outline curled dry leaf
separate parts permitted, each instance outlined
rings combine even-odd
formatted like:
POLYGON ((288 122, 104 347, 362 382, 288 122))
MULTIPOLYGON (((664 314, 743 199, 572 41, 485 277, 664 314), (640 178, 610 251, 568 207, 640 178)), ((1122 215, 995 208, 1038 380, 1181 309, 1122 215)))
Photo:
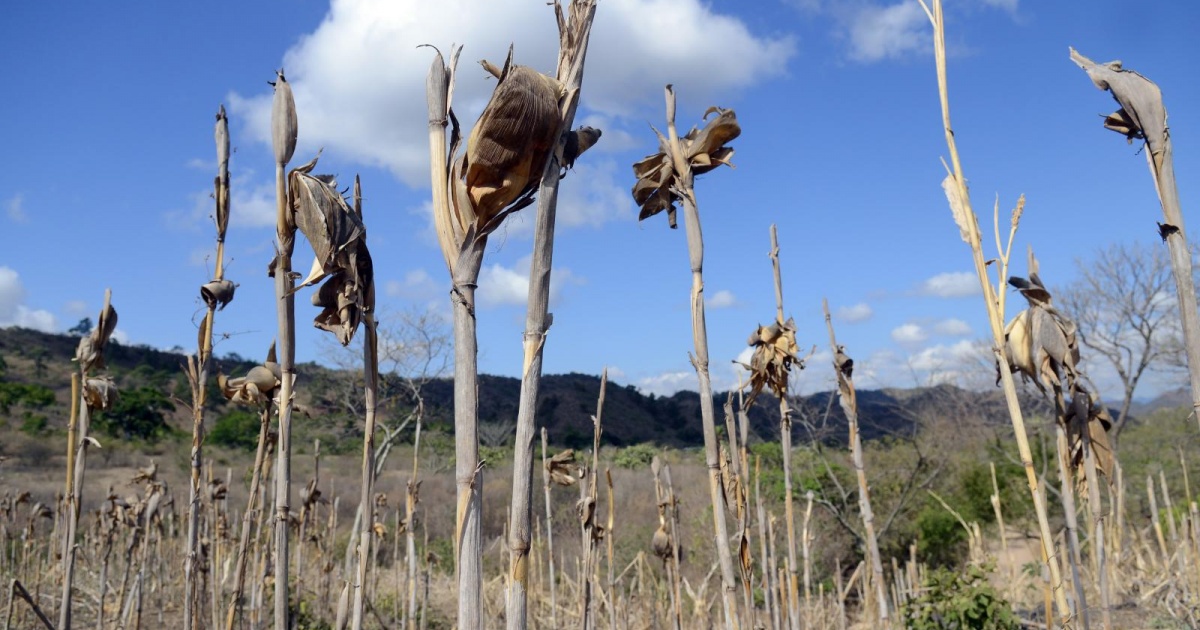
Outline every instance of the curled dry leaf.
POLYGON ((298 123, 296 109, 292 90, 281 69, 277 73, 277 81, 271 83, 274 87, 271 118, 272 132, 272 142, 276 164, 285 165, 291 160, 295 150, 298 134, 298 123))
POLYGON ((79 362, 82 370, 86 373, 94 369, 101 369, 105 366, 103 353, 107 344, 117 325, 118 315, 110 303, 100 314, 97 323, 90 333, 82 337, 78 346, 75 360, 79 362))
POLYGON ((602 130, 587 126, 583 126, 567 134, 562 166, 566 169, 571 169, 579 156, 597 143, 602 134, 602 130))
POLYGON ((573 485, 579 480, 574 476, 571 465, 575 463, 575 452, 570 448, 555 455, 545 463, 545 467, 550 476, 552 482, 562 486, 568 486, 573 485))
POLYGON ((1007 325, 1005 331, 1009 368, 1030 380, 1043 392, 1047 386, 1056 388, 1062 385, 1060 374, 1064 372, 1073 381, 1078 374, 1079 350, 1076 337, 1076 324, 1051 305, 1051 296, 1034 272, 1029 279, 1014 277, 1009 279, 1009 284, 1017 288, 1029 303, 1029 307, 1016 315, 1007 325))
POLYGON ((741 364, 750 371, 750 382, 751 392, 745 403, 746 408, 750 407, 759 393, 766 387, 777 397, 782 399, 786 394, 788 379, 792 365, 798 365, 802 370, 805 364, 798 354, 799 350, 795 337, 796 327, 793 319, 789 318, 785 323, 777 321, 769 326, 758 326, 748 339, 748 345, 755 348, 749 365, 741 364))
POLYGON ((1120 60, 1099 64, 1070 48, 1070 59, 1087 73, 1098 89, 1109 91, 1121 106, 1119 110, 1107 116, 1104 121, 1104 126, 1125 136, 1131 143, 1134 138, 1146 139, 1153 155, 1158 155, 1162 152, 1168 139, 1167 116, 1160 89, 1156 84, 1139 73, 1123 68, 1120 60))
POLYGON ((529 67, 512 64, 511 47, 504 68, 499 72, 497 86, 469 136, 464 172, 467 192, 475 214, 461 225, 473 223, 482 230, 498 217, 503 209, 539 186, 546 162, 557 141, 561 122, 559 100, 564 91, 560 82, 529 67))
POLYGON ((666 210, 671 229, 677 227, 674 203, 680 199, 680 191, 692 188, 690 175, 707 173, 721 165, 730 165, 734 149, 725 145, 738 137, 741 131, 734 110, 711 107, 704 115, 705 120, 713 113, 718 114, 706 123, 702 130, 695 127, 679 139, 680 149, 683 153, 681 157, 688 166, 690 173, 677 173, 670 143, 658 130, 654 129, 659 141, 659 151, 642 159, 632 166, 637 180, 632 191, 634 199, 641 209, 638 220, 642 220, 666 210), (679 177, 685 177, 687 181, 681 181, 679 177))
POLYGON ((270 403, 281 381, 282 375, 281 367, 276 360, 275 344, 271 345, 264 364, 251 368, 246 376, 231 378, 218 372, 217 378, 219 387, 226 399, 237 403, 262 406, 270 403))
POLYGON ((665 523, 661 523, 652 536, 651 547, 654 554, 665 562, 673 555, 673 549, 670 538, 665 523))
POLYGON ((107 377, 90 377, 85 380, 83 391, 83 396, 89 409, 96 411, 102 411, 111 409, 118 399, 118 389, 114 381, 107 377))
POLYGON ((237 286, 230 280, 223 279, 221 280, 214 280, 202 285, 200 290, 202 298, 208 308, 212 309, 221 310, 232 301, 237 286))
POLYGON ((385 537, 387 533, 387 529, 385 525, 379 522, 375 522, 372 527, 373 531, 377 538, 381 538, 385 537))
POLYGON ((369 251, 366 246, 366 230, 360 218, 338 191, 335 177, 331 175, 311 175, 318 160, 314 160, 291 171, 289 175, 289 199, 295 222, 314 250, 315 257, 309 275, 297 288, 313 285, 329 277, 312 298, 314 305, 322 309, 314 321, 315 325, 334 334, 343 345, 347 345, 356 331, 363 315, 374 310, 373 267, 369 251))
POLYGON ((1076 471, 1078 484, 1086 481, 1086 469, 1083 465, 1084 455, 1082 438, 1085 430, 1089 439, 1099 475, 1111 480, 1111 474, 1114 468, 1114 457, 1108 433, 1112 426, 1112 419, 1104 405, 1088 392, 1081 389, 1077 391, 1068 408, 1065 420, 1069 439, 1071 468, 1076 471))

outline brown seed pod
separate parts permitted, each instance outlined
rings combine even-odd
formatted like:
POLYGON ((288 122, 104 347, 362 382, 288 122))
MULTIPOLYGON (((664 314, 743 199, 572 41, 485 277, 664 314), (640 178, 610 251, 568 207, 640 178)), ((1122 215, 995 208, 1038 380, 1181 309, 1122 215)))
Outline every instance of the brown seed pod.
POLYGON ((226 305, 232 301, 237 286, 230 280, 223 279, 221 280, 214 280, 202 285, 200 290, 202 298, 208 308, 213 308, 217 310, 222 310, 226 305))
POLYGON ((291 160, 295 150, 298 133, 298 124, 295 104, 292 90, 281 69, 277 73, 277 81, 271 83, 274 87, 271 121, 272 127, 272 142, 275 160, 277 164, 285 165, 291 160))

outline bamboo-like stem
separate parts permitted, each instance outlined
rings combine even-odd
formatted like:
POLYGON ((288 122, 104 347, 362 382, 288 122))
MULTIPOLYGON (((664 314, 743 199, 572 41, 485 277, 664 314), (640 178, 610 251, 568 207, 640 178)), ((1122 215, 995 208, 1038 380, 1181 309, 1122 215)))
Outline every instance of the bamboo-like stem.
MULTIPOLYGON (((1088 512, 1091 519, 1092 529, 1091 549, 1095 562, 1101 605, 1102 623, 1105 630, 1112 630, 1111 597, 1109 585, 1104 526, 1104 515, 1100 491, 1098 468, 1096 464, 1094 451, 1088 426, 1084 426, 1080 432, 1088 493, 1088 512)), ((1086 393, 1077 392, 1074 396, 1089 397, 1086 393)), ((1082 417, 1086 419, 1088 410, 1084 408, 1082 417)))
POLYGON ((408 602, 405 611, 408 630, 415 630, 416 626, 417 568, 417 559, 415 538, 416 506, 419 499, 418 494, 420 485, 419 474, 419 464, 420 442, 423 414, 422 402, 419 398, 416 419, 416 425, 414 433, 413 464, 412 474, 406 486, 405 521, 405 531, 406 541, 408 602))
POLYGON ((293 405, 293 389, 295 378, 295 327, 294 281, 291 271, 291 260, 296 229, 288 225, 286 202, 285 164, 276 164, 276 176, 277 208, 279 215, 277 228, 278 246, 275 271, 278 329, 278 345, 281 375, 279 391, 279 421, 275 481, 274 548, 275 552, 274 617, 276 630, 286 630, 290 627, 288 618, 289 602, 288 596, 289 554, 288 526, 290 509, 291 453, 291 420, 293 405))
MULTIPOLYGON (((978 220, 972 208, 950 118, 947 76, 944 21, 941 0, 933 0, 932 10, 921 0, 921 4, 934 27, 935 56, 944 134, 951 159, 951 170, 944 184, 963 237, 971 248, 973 262, 983 294, 992 336, 993 352, 1000 367, 999 373, 1009 414, 1030 493, 1033 500, 1045 560, 1049 569, 1060 621, 1065 624, 1070 616, 1057 556, 1055 552, 1045 503, 1039 489, 1040 482, 1036 472, 1012 373, 1009 369, 1004 330, 1003 292, 998 296, 988 277, 978 220)), ((1011 229, 1016 230, 1016 216, 1011 229)))
POLYGON ((1056 423, 1056 429, 1060 483, 1060 498, 1064 512, 1067 545, 1069 553, 1068 559, 1072 573, 1072 580, 1077 598, 1075 615, 1080 619, 1084 630, 1090 628, 1090 623, 1086 595, 1081 572, 1081 556, 1073 486, 1068 466, 1070 454, 1065 431, 1061 423, 1056 423))
MULTIPOLYGON (((780 422, 780 434, 784 480, 785 500, 785 514, 788 551, 786 558, 788 580, 784 588, 788 609, 789 629, 800 630, 799 592, 799 570, 797 566, 794 503, 791 474, 792 440, 792 424, 787 396, 779 396, 780 422)), ((783 296, 777 232, 777 227, 773 223, 770 229, 771 247, 769 254, 772 264, 777 313, 776 318, 779 323, 784 322, 783 296)))
POLYGON ((370 553, 373 519, 367 517, 373 497, 375 462, 375 446, 374 437, 376 417, 378 382, 378 350, 377 329, 373 314, 364 313, 363 365, 365 385, 365 422, 363 444, 360 508, 364 516, 360 525, 357 554, 358 558, 356 575, 353 583, 352 630, 361 630, 363 621, 367 569, 370 563, 370 553))
POLYGON ((550 596, 550 628, 557 628, 557 599, 556 590, 557 575, 555 568, 553 537, 553 525, 551 495, 551 482, 549 469, 547 465, 547 434, 546 427, 541 427, 541 451, 543 471, 543 484, 546 526, 546 531, 548 566, 548 576, 550 596))
MULTIPOLYGON (((1006 529, 1001 506, 1000 495, 994 462, 989 462, 990 472, 993 492, 989 497, 997 522, 1002 552, 1005 557, 1008 557, 1008 549, 1006 529)), ((1010 566, 1008 578, 1011 585, 1015 582, 1015 568, 1010 566)), ((914 589, 917 585, 913 584, 914 589)))
POLYGON ((583 630, 595 630, 596 626, 594 593, 596 593, 596 579, 595 575, 598 562, 597 544, 598 538, 596 529, 595 512, 598 499, 599 471, 599 454, 602 431, 602 415, 607 385, 607 368, 602 371, 596 414, 592 417, 594 430, 593 435, 592 464, 585 479, 580 479, 581 501, 581 518, 583 566, 583 577, 582 582, 583 592, 581 604, 583 630))
POLYGON ((705 451, 705 463, 708 470, 714 529, 722 584, 722 604, 725 630, 733 630, 738 627, 737 587, 729 541, 721 479, 719 456, 719 445, 716 434, 712 390, 709 369, 709 358, 705 316, 703 271, 704 251, 703 239, 694 187, 694 175, 680 140, 676 125, 676 97, 670 85, 665 88, 667 117, 668 141, 685 222, 692 280, 691 293, 691 315, 695 355, 690 359, 697 373, 705 451))
POLYGON ((607 566, 607 584, 609 596, 609 608, 610 630, 617 630, 617 621, 616 606, 617 602, 616 583, 614 576, 614 549, 615 527, 615 503, 614 488, 610 469, 606 466, 605 473, 607 492, 607 518, 604 535, 606 544, 607 566))
POLYGON ((266 405, 261 411, 260 428, 246 509, 242 516, 242 521, 235 567, 233 590, 226 617, 226 630, 233 630, 244 603, 243 597, 251 529, 253 525, 256 512, 256 501, 258 497, 262 470, 265 458, 271 413, 271 405, 266 405))
POLYGON ((566 97, 560 100, 560 137, 545 165, 539 189, 529 281, 526 322, 523 340, 523 370, 514 442, 512 495, 508 525, 510 563, 506 599, 506 621, 508 630, 523 630, 527 627, 528 609, 529 555, 531 545, 534 443, 538 394, 541 379, 544 344, 551 322, 548 316, 555 222, 561 168, 566 139, 574 120, 583 79, 584 64, 596 7, 595 0, 581 0, 570 5, 570 22, 563 22, 561 6, 556 2, 562 48, 559 53, 557 79, 564 87, 566 97))
POLYGON ((768 527, 766 514, 761 495, 761 458, 756 454, 755 461, 755 496, 756 512, 760 542, 760 550, 763 579, 763 597, 766 608, 766 617, 770 619, 772 630, 780 630, 778 606, 776 599, 775 576, 772 568, 773 552, 769 546, 771 539, 768 535, 768 527))
POLYGON ((837 343, 827 300, 822 301, 825 322, 829 333, 831 352, 835 358, 834 367, 839 387, 839 402, 848 421, 849 439, 853 466, 855 470, 859 488, 859 507, 869 554, 880 623, 884 626, 889 625, 889 610, 882 564, 874 524, 874 518, 866 475, 860 435, 858 428, 856 393, 849 366, 837 364, 837 358, 842 352, 837 343))

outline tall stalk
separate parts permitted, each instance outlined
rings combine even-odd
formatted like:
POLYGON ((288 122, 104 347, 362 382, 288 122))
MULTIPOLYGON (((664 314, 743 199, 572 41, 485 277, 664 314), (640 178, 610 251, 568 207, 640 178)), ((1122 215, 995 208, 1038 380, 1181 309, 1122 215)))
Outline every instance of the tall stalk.
MULTIPOLYGON (((375 450, 374 437, 377 401, 378 377, 377 330, 373 315, 368 313, 364 320, 365 335, 364 340, 365 424, 363 441, 362 474, 360 504, 364 517, 361 522, 358 540, 358 565, 354 583, 352 617, 351 626, 353 630, 361 630, 363 619, 367 568, 370 562, 370 546, 372 535, 373 519, 365 516, 370 514, 370 503, 373 499, 373 489, 375 462, 375 450)), ((359 198, 357 181, 356 183, 356 202, 359 198)))
MULTIPOLYGON (((889 611, 880 553, 874 525, 874 518, 865 469, 861 439, 858 429, 856 391, 852 379, 852 362, 837 343, 827 300, 823 300, 823 312, 829 334, 831 351, 834 357, 834 364, 839 390, 839 402, 847 418, 852 461, 859 487, 859 504, 873 577, 874 594, 877 600, 879 622, 886 627, 889 623, 889 611)), ((809 497, 809 511, 811 511, 811 491, 809 497)), ((807 538, 807 513, 805 534, 807 538)))
POLYGON ((200 289, 208 310, 201 325, 197 358, 189 357, 187 375, 191 386, 193 425, 191 451, 188 514, 188 534, 184 572, 184 630, 191 630, 195 625, 195 605, 197 597, 195 581, 199 557, 199 516, 201 509, 201 475, 204 435, 204 416, 208 378, 211 366, 213 331, 215 312, 226 305, 233 297, 233 284, 224 279, 224 244, 229 214, 229 174, 228 167, 230 148, 227 120, 223 104, 218 111, 214 135, 217 153, 218 172, 214 182, 216 206, 215 213, 217 233, 216 259, 213 279, 200 289))
MULTIPOLYGON (((510 567, 506 603, 507 630, 524 630, 528 617, 529 554, 531 545, 534 445, 536 413, 545 341, 550 324, 548 315, 555 221, 560 175, 564 161, 573 158, 565 155, 569 133, 561 133, 541 174, 530 271, 526 324, 523 343, 524 353, 521 387, 514 444, 513 481, 508 529, 509 533, 510 567)), ((560 132, 570 131, 578 104, 585 58, 596 7, 595 0, 579 0, 570 4, 570 21, 564 21, 560 4, 555 2, 561 41, 556 79, 565 87, 566 98, 560 99, 560 132)))
POLYGON ((278 71, 272 107, 272 140, 276 164, 277 230, 276 258, 273 267, 276 291, 279 361, 281 374, 278 395, 279 421, 275 486, 274 548, 275 552, 274 621, 276 630, 289 630, 289 605, 288 594, 289 562, 288 527, 290 506, 291 456, 291 422, 295 373, 295 323, 294 280, 291 267, 295 240, 296 226, 288 205, 285 169, 295 150, 298 128, 294 97, 282 71, 278 71))
MULTIPOLYGON (((992 335, 993 351, 999 366, 999 373, 1020 456, 1035 509, 1044 559, 1049 568, 1056 606, 1062 622, 1067 622, 1070 614, 1062 579, 1058 556, 1055 551, 1043 494, 1039 489, 1040 483, 1035 468, 1022 413, 1007 355, 1002 291, 998 294, 988 278, 987 262, 983 253, 982 237, 977 218, 971 206, 969 194, 950 119, 946 63, 945 33, 941 0, 933 0, 932 10, 921 0, 921 4, 933 25, 936 64, 943 128, 951 160, 948 176, 943 183, 960 235, 972 250, 972 259, 983 294, 992 335)), ((1009 250, 1019 219, 1019 213, 1014 213, 1009 238, 1009 250)), ((1003 279, 1007 266, 1007 251, 1001 251, 1002 258, 1000 275, 1003 279)), ((998 250, 1000 236, 998 231, 996 235, 998 250)))
POLYGON ((268 403, 260 411, 260 428, 246 509, 243 514, 239 540, 238 551, 235 562, 234 585, 226 617, 226 630, 233 630, 238 616, 242 610, 246 568, 249 555, 250 532, 253 526, 263 467, 266 453, 271 413, 271 407, 268 403))

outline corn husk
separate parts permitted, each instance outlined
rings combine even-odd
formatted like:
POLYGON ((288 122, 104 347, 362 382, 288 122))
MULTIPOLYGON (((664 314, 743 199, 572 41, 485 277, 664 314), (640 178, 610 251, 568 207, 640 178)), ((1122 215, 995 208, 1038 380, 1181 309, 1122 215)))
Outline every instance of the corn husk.
POLYGON ((282 374, 281 367, 276 360, 275 343, 270 348, 264 364, 251 368, 246 376, 230 378, 219 372, 217 378, 219 387, 226 399, 236 403, 260 406, 269 404, 274 396, 281 382, 282 374))
POLYGON ((286 165, 292 158, 295 150, 298 134, 298 123, 296 109, 292 90, 281 69, 277 73, 277 80, 272 83, 274 90, 271 119, 272 133, 272 143, 276 164, 286 165))
POLYGON ((575 462, 575 452, 570 448, 555 455, 545 463, 545 467, 550 476, 552 482, 562 486, 567 486, 574 485, 578 480, 574 473, 572 466, 575 462))
POLYGON ((746 408, 750 407, 759 393, 765 388, 769 388, 775 396, 782 399, 787 393, 788 377, 793 366, 803 369, 804 363, 798 354, 799 350, 795 337, 796 327, 793 319, 789 318, 786 322, 777 321, 769 326, 758 326, 748 339, 748 345, 754 348, 750 365, 740 364, 750 372, 750 383, 751 391, 745 403, 746 408))
POLYGON ((228 168, 230 152, 230 144, 227 119, 224 107, 221 105, 218 112, 214 133, 218 159, 218 172, 216 185, 217 193, 216 211, 214 215, 218 242, 224 242, 229 219, 229 177, 228 168))
POLYGON ((236 286, 232 281, 223 279, 221 280, 214 280, 202 285, 200 290, 202 299, 208 308, 212 309, 221 310, 233 300, 236 286))
POLYGON ((560 122, 559 100, 562 95, 562 85, 557 80, 527 67, 513 64, 511 47, 503 69, 499 72, 497 86, 469 136, 464 173, 468 196, 473 207, 474 221, 464 221, 486 227, 508 206, 522 196, 538 187, 548 157, 558 138, 560 122))
POLYGON ((118 399, 118 389, 114 381, 108 377, 90 377, 85 380, 83 391, 83 396, 89 409, 95 411, 103 411, 111 409, 118 399))

